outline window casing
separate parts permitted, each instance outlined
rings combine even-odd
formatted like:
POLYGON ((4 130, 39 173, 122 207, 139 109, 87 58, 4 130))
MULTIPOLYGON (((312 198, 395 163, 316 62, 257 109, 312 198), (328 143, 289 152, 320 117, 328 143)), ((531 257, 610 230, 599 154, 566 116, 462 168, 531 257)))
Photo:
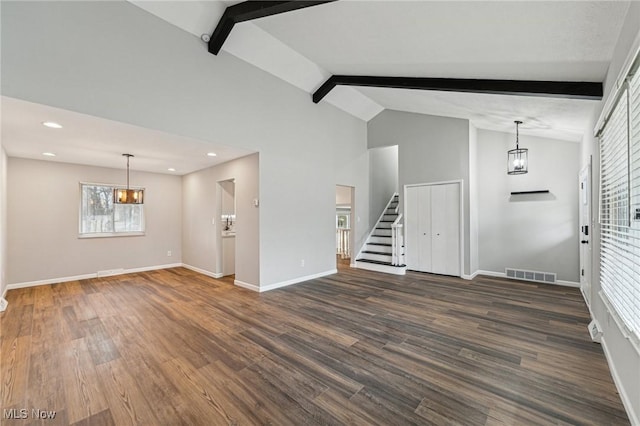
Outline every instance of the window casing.
POLYGON ((113 204, 113 190, 121 186, 87 183, 80 183, 80 199, 79 236, 83 238, 92 237, 104 237, 144 235, 145 230, 144 209, 144 204, 113 204))
POLYGON ((626 331, 633 335, 636 342, 640 340, 640 71, 629 79, 600 135, 600 207, 601 245, 600 264, 602 293, 619 318, 626 331))

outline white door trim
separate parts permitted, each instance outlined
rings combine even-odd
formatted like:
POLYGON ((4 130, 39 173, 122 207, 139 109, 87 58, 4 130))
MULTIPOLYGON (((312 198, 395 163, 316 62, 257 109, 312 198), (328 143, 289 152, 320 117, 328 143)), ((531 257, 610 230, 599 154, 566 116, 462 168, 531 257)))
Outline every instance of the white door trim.
MULTIPOLYGON (((587 186, 586 190, 587 226, 589 227, 588 236, 583 235, 582 228, 579 233, 579 266, 581 270, 579 276, 580 288, 587 305, 590 308, 592 297, 593 295, 591 290, 593 285, 592 280, 592 264, 593 260, 592 253, 593 221, 592 194, 593 187, 592 176, 592 159, 590 155, 588 162, 579 172, 578 181, 580 186, 585 179, 587 186), (583 245, 581 241, 584 239, 588 241, 586 253, 583 253, 583 245), (585 259, 590 261, 585 263, 585 259), (585 294, 586 290, 590 294, 585 294), (585 289, 585 283, 587 288, 585 289)), ((583 188, 579 187, 579 226, 583 225, 583 217, 584 202, 582 197, 584 197, 583 188)))
MULTIPOLYGON (((464 240, 465 242, 464 233, 465 229, 464 222, 464 181, 460 179, 458 180, 441 181, 433 182, 429 182, 414 184, 405 184, 403 187, 403 206, 405 217, 405 222, 406 224, 407 204, 406 206, 407 198, 407 189, 412 187, 431 186, 453 184, 458 184, 460 189, 459 194, 460 198, 459 225, 459 251, 460 249, 459 258, 459 277, 464 277, 464 240)), ((406 235, 405 240, 406 242, 406 235)))

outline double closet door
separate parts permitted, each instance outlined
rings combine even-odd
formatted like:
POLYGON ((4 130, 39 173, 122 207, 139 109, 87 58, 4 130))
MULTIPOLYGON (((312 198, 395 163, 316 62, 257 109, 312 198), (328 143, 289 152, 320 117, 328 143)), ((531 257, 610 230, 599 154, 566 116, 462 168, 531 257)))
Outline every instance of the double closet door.
POLYGON ((461 203, 460 199, 461 183, 447 183, 441 184, 406 186, 405 213, 405 251, 407 268, 411 270, 457 276, 461 275, 460 255, 461 215, 461 203))

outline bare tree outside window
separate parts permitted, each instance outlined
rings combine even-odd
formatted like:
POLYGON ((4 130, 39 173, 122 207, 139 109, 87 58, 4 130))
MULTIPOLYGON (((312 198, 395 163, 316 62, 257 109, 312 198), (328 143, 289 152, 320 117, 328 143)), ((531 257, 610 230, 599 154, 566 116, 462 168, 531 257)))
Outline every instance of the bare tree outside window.
POLYGON ((105 236, 111 234, 134 233, 144 232, 144 214, 143 205, 113 204, 113 190, 117 187, 113 186, 89 184, 81 184, 81 192, 82 196, 80 218, 80 235, 98 235, 105 236))

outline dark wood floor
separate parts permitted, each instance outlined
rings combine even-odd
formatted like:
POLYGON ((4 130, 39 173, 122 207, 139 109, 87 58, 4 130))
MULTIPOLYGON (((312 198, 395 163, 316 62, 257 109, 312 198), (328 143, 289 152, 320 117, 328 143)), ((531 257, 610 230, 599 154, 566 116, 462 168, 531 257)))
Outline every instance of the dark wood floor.
POLYGON ((629 424, 599 345, 590 342, 587 330, 588 314, 578 290, 480 277, 471 281, 414 273, 399 277, 342 267, 339 274, 260 294, 234 287, 229 280, 216 280, 181 268, 65 283, 9 291, 7 311, 1 315, 1 379, 3 416, 21 416, 21 409, 28 410, 26 420, 3 420, 5 425, 35 423, 31 409, 56 410, 56 417, 41 424, 114 425, 323 424, 434 424, 441 425, 629 424))

